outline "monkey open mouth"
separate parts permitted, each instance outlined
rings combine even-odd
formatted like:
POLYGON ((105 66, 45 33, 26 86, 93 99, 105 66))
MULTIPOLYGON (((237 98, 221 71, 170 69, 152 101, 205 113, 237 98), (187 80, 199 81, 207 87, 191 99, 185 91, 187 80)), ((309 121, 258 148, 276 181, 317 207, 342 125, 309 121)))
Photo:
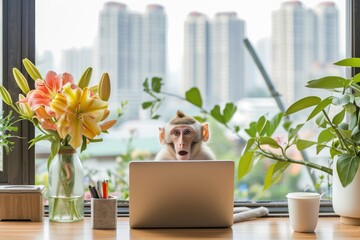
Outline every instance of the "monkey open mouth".
POLYGON ((185 156, 189 153, 187 151, 181 150, 183 151, 179 151, 178 154, 178 155, 183 156, 185 156))

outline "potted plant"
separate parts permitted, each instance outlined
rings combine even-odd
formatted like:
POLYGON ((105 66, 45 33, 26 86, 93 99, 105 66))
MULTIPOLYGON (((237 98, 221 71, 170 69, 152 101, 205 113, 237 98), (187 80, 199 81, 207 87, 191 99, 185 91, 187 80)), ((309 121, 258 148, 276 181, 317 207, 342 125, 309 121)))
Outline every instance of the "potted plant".
MULTIPOLYGON (((360 88, 360 73, 349 79, 337 76, 329 76, 309 81, 305 87, 321 89, 329 92, 328 96, 321 98, 317 96, 307 96, 297 101, 288 108, 285 113, 280 113, 269 119, 262 115, 257 121, 251 123, 245 131, 248 135, 245 147, 241 155, 238 166, 238 180, 242 179, 253 167, 257 163, 262 160, 268 159, 276 161, 268 168, 264 183, 265 189, 278 181, 286 169, 292 164, 300 164, 333 176, 333 206, 336 213, 341 216, 341 223, 360 224, 360 208, 358 204, 360 200, 360 175, 358 170, 360 161, 360 88), (291 158, 288 152, 293 146, 302 151, 313 146, 317 154, 324 152, 329 156, 330 160, 329 164, 322 165, 306 159, 298 160, 291 158), (315 140, 303 139, 299 134, 308 122, 314 122, 320 131, 315 140), (304 123, 293 126, 285 117, 306 109, 308 114, 304 123), (281 124, 287 132, 287 138, 284 143, 280 143, 277 137, 272 136, 281 124)), ((196 87, 192 88, 185 93, 185 97, 178 96, 171 93, 162 92, 161 88, 163 84, 159 78, 153 78, 149 84, 147 78, 143 84, 145 92, 154 99, 143 103, 143 109, 150 109, 152 118, 160 118, 155 113, 162 101, 161 94, 185 100, 197 107, 206 115, 210 115, 241 138, 239 126, 230 126, 231 120, 237 109, 234 103, 227 103, 223 109, 218 104, 209 111, 204 109, 200 92, 196 87)), ((360 67, 360 58, 347 58, 336 63, 334 65, 350 67, 360 67)), ((201 121, 201 117, 196 118, 201 121)))

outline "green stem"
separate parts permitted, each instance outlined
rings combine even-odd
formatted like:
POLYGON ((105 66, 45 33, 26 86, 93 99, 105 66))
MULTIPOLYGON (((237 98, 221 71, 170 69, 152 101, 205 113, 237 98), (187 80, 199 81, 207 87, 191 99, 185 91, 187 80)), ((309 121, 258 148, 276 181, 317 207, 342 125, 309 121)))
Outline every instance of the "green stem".
POLYGON ((342 135, 338 130, 332 123, 329 117, 325 111, 326 110, 322 110, 323 114, 324 112, 325 117, 333 130, 334 130, 336 134, 340 140, 340 143, 344 150, 345 148, 349 153, 353 152, 347 145, 342 135))
POLYGON ((333 170, 330 168, 314 163, 309 161, 299 160, 292 159, 286 156, 287 155, 283 156, 276 155, 272 153, 266 151, 260 148, 261 152, 256 152, 266 157, 276 161, 285 162, 303 165, 308 167, 316 169, 331 175, 333 174, 333 170))

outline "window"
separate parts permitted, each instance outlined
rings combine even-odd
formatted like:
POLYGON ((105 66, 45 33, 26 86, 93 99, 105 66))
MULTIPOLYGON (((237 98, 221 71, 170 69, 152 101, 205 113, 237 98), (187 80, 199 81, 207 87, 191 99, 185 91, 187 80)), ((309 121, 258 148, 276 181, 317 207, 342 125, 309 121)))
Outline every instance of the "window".
MULTIPOLYGON (((107 53, 107 55, 95 57, 95 63, 88 61, 93 59, 94 53, 90 48, 96 44, 102 44, 95 38, 98 33, 106 34, 106 30, 97 25, 102 16, 97 14, 100 9, 103 12, 107 10, 112 11, 116 8, 118 8, 117 18, 122 18, 130 24, 138 26, 141 31, 135 31, 135 28, 130 28, 129 25, 120 25, 113 29, 127 31, 129 37, 134 37, 131 39, 137 39, 136 36, 142 34, 143 38, 148 40, 144 45, 144 52, 139 56, 131 56, 132 66, 143 66, 143 62, 149 62, 149 58, 146 57, 151 54, 151 50, 162 53, 161 46, 157 49, 146 48, 146 44, 149 44, 151 41, 160 42, 155 39, 152 39, 148 32, 144 29, 152 29, 157 27, 161 24, 166 24, 168 33, 168 37, 166 40, 168 44, 167 53, 164 57, 169 59, 169 63, 179 66, 182 64, 182 53, 184 58, 188 57, 185 53, 181 51, 184 39, 183 37, 174 37, 175 32, 181 32, 184 27, 184 23, 188 18, 197 17, 190 14, 182 16, 182 22, 178 23, 174 28, 170 28, 172 23, 170 20, 171 8, 163 4, 164 8, 162 9, 157 5, 153 5, 147 9, 146 9, 144 4, 139 7, 129 2, 126 6, 117 3, 116 6, 111 6, 107 9, 105 5, 96 1, 78 1, 74 2, 66 1, 47 3, 47 1, 39 1, 36 2, 37 25, 36 28, 37 39, 36 47, 37 51, 36 63, 42 72, 53 69, 59 72, 68 71, 74 74, 75 78, 79 77, 82 70, 89 66, 93 66, 95 71, 103 70, 99 66, 106 63, 106 57, 113 53, 111 51, 107 53), (83 8, 86 3, 87 7, 94 3, 95 7, 90 10, 85 11, 91 16, 91 21, 87 21, 85 17, 83 18, 75 17, 75 14, 79 14, 79 9, 83 8), (59 11, 62 6, 67 6, 66 10, 61 11, 69 17, 67 19, 61 18, 46 17, 45 13, 52 14, 59 11), (65 43, 65 49, 61 50, 59 47, 59 43, 55 41, 49 41, 49 36, 54 36, 62 42, 65 43), (87 35, 86 26, 92 26, 89 30, 94 35, 87 35), (174 52, 178 54, 178 57, 170 56, 170 52, 174 52), (146 24, 140 19, 148 19, 146 24), (164 22, 164 12, 167 16, 165 23, 164 22), (70 33, 70 29, 72 28, 77 31, 70 33), (69 59, 66 61, 61 61, 61 56, 65 59, 69 59), (51 53, 45 50, 52 50, 56 52, 51 53), (80 35, 86 36, 83 40, 80 35), (46 24, 42 26, 38 24, 41 23, 46 24), (81 61, 84 65, 78 65, 81 61), (70 24, 66 26, 67 20, 70 24), (72 19, 76 18, 79 22, 72 19), (47 41, 50 45, 46 46, 47 41), (74 12, 74 18, 71 17, 74 12), (59 22, 50 22, 52 21, 61 21, 59 22), (51 34, 50 30, 54 30, 51 34)), ((125 112, 124 117, 120 119, 120 124, 116 130, 118 132, 110 134, 104 137, 104 143, 108 147, 104 148, 107 152, 112 154, 111 158, 105 156, 101 149, 90 149, 86 153, 84 163, 85 168, 90 172, 94 166, 98 167, 100 165, 105 167, 98 172, 98 176, 101 177, 108 174, 107 170, 112 168, 116 158, 122 154, 123 159, 132 156, 125 154, 130 152, 137 153, 136 151, 125 151, 128 150, 137 149, 138 146, 145 146, 148 142, 152 143, 145 149, 141 149, 140 153, 147 158, 146 154, 156 151, 159 146, 157 143, 157 137, 152 135, 147 130, 149 129, 155 131, 162 122, 153 122, 146 126, 144 122, 125 122, 125 120, 132 119, 139 114, 137 110, 133 112, 133 109, 138 109, 139 104, 140 104, 138 92, 124 91, 125 87, 134 86, 133 84, 139 84, 135 86, 140 86, 144 78, 144 73, 150 76, 153 75, 158 75, 162 73, 162 69, 156 69, 152 71, 149 71, 149 67, 144 67, 138 71, 130 71, 131 69, 127 67, 128 62, 121 62, 121 57, 118 62, 112 62, 115 66, 116 72, 110 72, 110 77, 120 75, 126 79, 130 79, 130 76, 134 76, 140 78, 140 82, 128 81, 130 82, 123 82, 124 86, 120 86, 119 91, 116 91, 114 95, 119 97, 113 101, 120 105, 120 101, 128 100, 129 102, 127 108, 129 112, 125 112), (134 126, 140 125, 144 127, 140 132, 133 132, 134 126), (115 138, 115 136, 123 136, 124 138, 120 140, 115 138)), ((230 27, 234 27, 237 31, 241 31, 244 22, 240 20, 245 20, 247 33, 250 40, 255 44, 256 40, 255 33, 251 33, 251 29, 259 29, 264 32, 270 33, 270 28, 266 29, 255 25, 251 25, 250 20, 244 19, 242 14, 246 14, 246 6, 240 6, 232 7, 233 13, 235 9, 244 9, 244 12, 236 14, 234 23, 230 24, 234 17, 234 14, 216 14, 231 8, 223 9, 213 9, 209 12, 205 12, 200 8, 193 6, 193 10, 203 11, 204 15, 203 17, 211 19, 211 21, 216 21, 216 27, 207 33, 210 34, 218 33, 209 44, 209 48, 216 40, 219 44, 228 41, 224 38, 217 39, 216 36, 220 36, 220 33, 226 32, 230 27), (229 28, 223 27, 227 22, 229 28)), ((34 176, 32 172, 35 165, 32 159, 33 152, 15 150, 8 158, 19 159, 25 164, 20 164, 20 160, 11 163, 15 167, 8 167, 9 171, 3 173, 14 175, 0 179, 6 179, 5 182, 20 183, 25 183, 29 180, 16 180, 18 175, 24 176, 20 179, 30 179, 29 182, 33 181, 34 176), (26 156, 14 156, 22 153, 19 152, 27 153, 26 156), (16 170, 20 168, 20 172, 16 170)), ((127 42, 125 35, 120 34, 118 38, 119 49, 122 49, 121 54, 130 54, 125 50, 130 49, 138 49, 143 43, 135 41, 127 42)), ((165 79, 175 79, 173 84, 165 84, 169 87, 173 87, 177 90, 180 86, 176 85, 181 79, 179 70, 175 67, 170 69, 170 73, 168 72, 164 75, 165 79)), ((268 96, 267 89, 262 87, 262 80, 259 75, 253 78, 257 80, 258 84, 256 88, 251 88, 255 91, 246 91, 240 94, 250 94, 253 96, 260 93, 263 95, 268 96)), ((34 53, 30 51, 30 55, 22 53, 23 54, 18 54, 17 60, 11 63, 3 62, 4 69, 10 69, 14 66, 21 67, 20 60, 26 56, 33 58, 34 53)), ((207 89, 204 87, 203 93, 211 94, 214 88, 220 90, 217 101, 221 101, 223 97, 227 95, 236 97, 236 93, 226 93, 218 87, 207 89)), ((268 21, 270 24, 271 15, 268 13, 263 15, 260 9, 250 12, 255 18, 254 22, 258 22, 264 15, 268 16, 268 21)), ((339 19, 345 20, 345 4, 339 0, 336 5, 339 9, 339 19)), ((41 175, 45 168, 43 166, 40 154, 36 161, 36 167, 39 171, 38 175, 41 180, 41 175)), ((297 12, 297 14, 305 14, 306 10, 311 9, 315 6, 305 1, 304 2, 301 12, 297 12)), ((276 3, 272 2, 272 7, 262 7, 261 9, 268 9, 280 10, 282 1, 277 1, 276 3)), ((204 25, 208 26, 200 29, 202 23, 199 19, 199 24, 195 25, 194 29, 201 30, 198 34, 206 34, 205 32, 210 23, 204 25)), ((36 148, 37 155, 42 152, 45 156, 47 145, 38 145, 36 148)), ((26 136, 31 136, 32 126, 27 124, 22 130, 26 136)), ((265 60, 268 56, 266 51, 260 51, 261 47, 255 46, 261 58, 265 60)), ((218 59, 223 59, 222 64, 226 64, 225 49, 220 48, 218 53, 222 58, 218 59)), ((339 27, 341 30, 340 36, 346 36, 344 26, 346 25, 340 21, 339 27)), ((228 73, 224 70, 225 66, 218 71, 219 77, 226 77, 228 73)), ((213 66, 218 64, 215 62, 210 62, 206 63, 200 64, 199 68, 204 69, 206 65, 213 66)), ((26 3, 10 3, 13 2, 4 0, 4 6, 28 4, 26 3)), ((240 195, 239 199, 242 197, 240 192, 249 190, 249 187, 240 185, 238 189, 240 195)), ((28 9, 30 15, 35 13, 33 2, 30 1, 31 8, 27 8, 23 7, 23 9, 28 9)), ((23 21, 25 22, 29 22, 28 26, 32 32, 35 25, 33 21, 23 21)), ((360 56, 355 45, 351 46, 354 49, 353 56, 360 56)), ((254 72, 258 72, 254 65, 245 69, 254 72)), ((233 150, 235 155, 229 156, 229 158, 238 159, 239 155, 235 150, 233 150)), ((357 25, 357 18, 353 16, 354 21, 352 24, 353 30, 357 25)), ((107 21, 111 14, 103 15, 103 21, 107 21)), ((150 62, 151 63, 157 63, 162 61, 160 57, 150 62)), ((345 46, 345 39, 339 39, 341 46, 345 46)), ((196 79, 200 79, 204 76, 197 72, 196 79)), ((344 48, 339 58, 343 57, 346 54, 344 48)), ((265 49, 268 41, 264 40, 262 45, 265 49)), ((94 81, 98 79, 98 75, 94 74, 92 78, 94 81)), ((195 40, 188 39, 185 43, 189 44, 195 40)), ((204 70, 201 71, 205 76, 210 73, 204 70)), ((352 6, 354 10, 353 14, 357 15, 356 7, 352 6)), ((17 149, 27 149, 27 146, 22 146, 17 149)), ((279 46, 275 46, 275 48, 280 48, 283 46, 279 42, 279 46)), ((215 127, 213 131, 223 132, 215 127)), ((26 17, 26 11, 25 10, 21 16, 26 17)), ((179 15, 180 10, 172 13, 179 15)), ((5 158, 4 166, 9 163, 5 158)), ((15 34, 21 39, 21 33, 15 34)), ((8 79, 11 74, 7 74, 5 79, 8 79)), ((215 54, 217 53, 209 51, 208 54, 215 54)), ((252 59, 247 59, 246 62, 252 62, 252 59)), ((251 74, 246 71, 242 71, 246 74, 244 75, 251 74)), ((356 0, 351 3, 356 6, 356 0)), ((262 2, 257 4, 263 5, 266 3, 262 2)), ((33 40, 35 36, 33 36, 28 39, 33 40)), ((116 168, 122 166, 117 163, 116 168)), ((116 34, 115 31, 107 34, 116 34)), ((114 44, 110 41, 105 44, 114 44)), ((282 54, 291 54, 291 51, 282 54)), ((196 56, 201 57, 201 52, 196 56)), ((168 117, 165 113, 164 120, 168 117)), ((284 84, 283 88, 289 87, 284 84)), ((225 7, 227 3, 222 2, 225 7)), ((159 45, 164 45, 161 41, 159 45)), ((4 45, 2 49, 7 49, 4 45)), ((120 175, 116 172, 112 174, 120 175)), ((113 112, 116 112, 116 106, 113 112)), ((121 174, 118 180, 122 178, 121 174)), ((256 196, 257 198, 261 198, 261 196, 256 196)), ((12 16, 9 12, 8 16, 12 16)), ((18 28, 10 28, 13 30, 18 28)), ((6 32, 4 28, 4 36, 6 32)), ((198 41, 202 41, 199 37, 198 41)), ((290 100, 293 96, 289 96, 290 100)), ((250 116, 250 112, 246 115, 250 116)), ((20 140, 17 144, 21 144, 20 140)), ((213 147, 216 148, 216 143, 213 147)), ((278 15, 280 19, 282 16, 278 15)), ((296 16, 295 20, 299 18, 296 16)), ((5 42, 4 42, 4 44, 10 44, 5 42)), ((295 66, 302 66, 301 64, 295 66)), ((310 23, 304 23, 305 25, 310 23)), ((289 74, 287 71, 285 74, 289 74)), ((317 3, 321 1, 316 1, 317 3)))
MULTIPOLYGON (((35 52, 35 0, 23 1, 16 1, 2 0, 2 14, 3 18, 2 25, 2 72, 3 86, 8 89, 13 99, 16 99, 20 92, 15 83, 13 83, 12 68, 16 67, 24 73, 21 61, 24 57, 34 60, 35 52)), ((26 139, 16 139, 15 140, 15 146, 12 152, 8 155, 3 155, 3 168, 5 170, 0 172, 0 183, 11 184, 30 184, 34 183, 34 149, 28 149, 28 145, 26 140, 34 137, 33 128, 29 123, 24 121, 16 123, 18 130, 18 134, 26 139)), ((2 104, 5 114, 10 110, 7 105, 2 104)))

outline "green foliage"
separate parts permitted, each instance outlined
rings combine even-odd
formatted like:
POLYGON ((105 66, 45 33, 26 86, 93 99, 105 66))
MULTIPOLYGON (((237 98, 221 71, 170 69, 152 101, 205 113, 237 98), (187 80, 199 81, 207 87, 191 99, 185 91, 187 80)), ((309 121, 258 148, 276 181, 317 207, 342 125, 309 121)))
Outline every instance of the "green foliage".
POLYGON ((12 115, 12 111, 10 111, 8 115, 4 116, 4 112, 0 117, 0 146, 3 147, 4 147, 6 153, 9 154, 9 152, 13 149, 14 145, 14 143, 12 140, 12 138, 17 137, 12 134, 15 132, 17 132, 18 128, 14 126, 14 120, 13 122, 14 117, 12 115))
MULTIPOLYGON (((314 147, 317 154, 326 149, 332 159, 338 159, 337 165, 340 181, 344 187, 351 183, 359 167, 360 157, 360 88, 357 84, 360 80, 359 74, 350 79, 334 76, 329 76, 309 81, 305 87, 321 89, 329 92, 329 96, 322 99, 317 96, 307 96, 293 103, 285 112, 275 115, 272 119, 268 119, 266 115, 262 116, 256 121, 251 122, 244 131, 248 136, 240 136, 240 127, 229 125, 237 109, 233 102, 227 103, 223 109, 217 104, 209 111, 203 108, 201 93, 195 87, 186 92, 185 97, 162 92, 160 88, 154 90, 149 88, 148 79, 144 83, 144 91, 155 99, 142 104, 144 109, 150 109, 151 115, 154 115, 154 105, 159 104, 164 100, 157 95, 176 97, 190 103, 199 108, 201 112, 211 117, 231 131, 241 139, 248 139, 239 160, 237 176, 239 180, 245 177, 253 168, 257 162, 268 159, 276 161, 269 166, 264 179, 264 190, 279 181, 290 164, 299 164, 322 171, 332 176, 332 169, 307 160, 296 160, 288 156, 288 150, 292 147, 296 147, 299 151, 314 147), (299 134, 307 123, 312 120, 320 130, 317 140, 300 139, 299 134), (284 118, 285 117, 306 110, 310 111, 305 122, 293 127, 291 122, 284 118), (287 142, 281 143, 273 135, 278 129, 280 125, 287 133, 287 142), (335 114, 329 113, 335 110, 335 114)), ((360 58, 350 58, 337 62, 336 65, 341 66, 360 67, 360 58)), ((162 86, 161 80, 157 78, 151 80, 157 82, 156 86, 162 86)))
POLYGON ((202 100, 200 92, 198 88, 194 87, 193 87, 185 93, 185 97, 187 101, 200 108, 202 107, 202 100))

